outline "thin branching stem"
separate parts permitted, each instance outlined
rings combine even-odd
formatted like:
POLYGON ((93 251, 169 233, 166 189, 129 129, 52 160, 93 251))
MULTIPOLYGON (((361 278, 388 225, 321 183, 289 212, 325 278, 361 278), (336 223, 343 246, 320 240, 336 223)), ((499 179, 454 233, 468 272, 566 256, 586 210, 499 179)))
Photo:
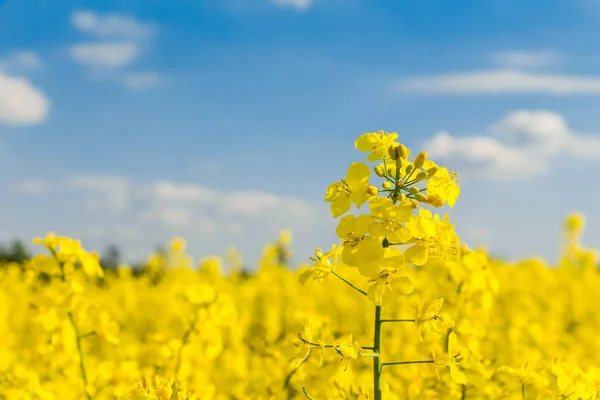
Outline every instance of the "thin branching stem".
POLYGON ((85 388, 85 394, 87 399, 91 400, 92 398, 88 391, 88 382, 87 375, 85 367, 83 352, 81 342, 82 337, 81 336, 73 314, 70 310, 68 313, 68 317, 76 336, 76 343, 79 359, 79 364, 81 375, 85 388))
MULTIPOLYGON (((88 382, 84 359, 84 356, 81 343, 83 336, 80 334, 79 329, 72 311, 68 311, 67 315, 75 335, 77 351, 78 351, 80 372, 84 386, 84 390, 85 396, 87 400, 92 400, 92 396, 88 391, 88 382)), ((63 261, 62 263, 55 249, 51 245, 48 248, 53 258, 55 259, 59 266, 60 272, 60 278, 62 282, 66 282, 66 276, 63 261)))
MULTIPOLYGON (((298 334, 299 339, 303 342, 309 345, 316 347, 330 348, 334 348, 336 346, 334 345, 323 345, 309 341, 305 339, 300 335, 302 334, 298 334)), ((374 350, 374 347, 369 347, 361 346, 362 349, 369 350, 374 350)))
POLYGON ((188 327, 184 333, 182 337, 181 344, 177 352, 175 368, 174 373, 176 381, 177 380, 182 361, 183 349, 187 344, 191 335, 194 331, 196 326, 196 320, 193 320, 188 327))
POLYGON ((302 390, 305 396, 310 400, 314 400, 314 398, 310 396, 307 392, 305 387, 302 387, 302 390))
POLYGON ((366 296, 367 296, 367 293, 354 285, 338 274, 334 271, 330 272, 348 285, 360 293, 366 296))

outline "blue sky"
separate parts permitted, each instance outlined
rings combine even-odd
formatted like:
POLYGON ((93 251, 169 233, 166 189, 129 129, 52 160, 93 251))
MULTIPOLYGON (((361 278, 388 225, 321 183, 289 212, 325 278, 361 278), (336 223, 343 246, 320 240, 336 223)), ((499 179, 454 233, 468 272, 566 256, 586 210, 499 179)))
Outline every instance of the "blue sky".
POLYGON ((108 243, 118 242, 130 259, 138 259, 175 234, 187 237, 193 255, 220 254, 229 243, 239 247, 250 263, 283 227, 293 230, 297 260, 305 260, 316 246, 329 247, 335 225, 322 198, 327 184, 343 176, 349 163, 365 157, 353 148, 354 139, 365 131, 395 131, 413 151, 428 150, 433 158, 461 172, 463 193, 451 214, 462 240, 472 245, 486 244, 493 253, 514 257, 540 255, 555 260, 560 242, 560 222, 572 209, 585 213, 588 223, 584 243, 593 246, 600 243, 600 211, 595 207, 600 191, 595 183, 600 166, 600 44, 597 27, 600 22, 600 3, 590 0, 560 1, 400 1, 330 0, 113 1, 3 1, 0 10, 0 241, 38 236, 50 231, 81 238, 87 248, 102 250, 108 243))

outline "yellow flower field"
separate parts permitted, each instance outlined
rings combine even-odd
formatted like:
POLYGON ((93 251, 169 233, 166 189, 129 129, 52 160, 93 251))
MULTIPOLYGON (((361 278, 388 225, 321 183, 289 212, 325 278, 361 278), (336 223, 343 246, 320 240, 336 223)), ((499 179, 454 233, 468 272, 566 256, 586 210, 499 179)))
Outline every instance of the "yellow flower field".
POLYGON ((287 265, 292 235, 284 231, 275 243, 267 244, 254 274, 243 272, 235 251, 221 259, 213 257, 195 261, 188 256, 184 239, 174 238, 166 255, 151 254, 141 274, 123 266, 115 272, 101 270, 96 253, 84 251, 85 243, 52 234, 33 240, 47 251, 20 265, 10 264, 0 266, 0 399, 189 399, 597 399, 600 385, 600 277, 595 250, 583 248, 579 241, 584 229, 584 218, 576 213, 567 217, 564 227, 564 245, 558 266, 536 259, 507 262, 460 242, 448 215, 435 210, 459 201, 459 175, 398 143, 396 133, 374 132, 361 135, 354 145, 361 152, 341 180, 323 189, 333 217, 340 220, 336 230, 339 243, 326 244, 301 266, 287 265))

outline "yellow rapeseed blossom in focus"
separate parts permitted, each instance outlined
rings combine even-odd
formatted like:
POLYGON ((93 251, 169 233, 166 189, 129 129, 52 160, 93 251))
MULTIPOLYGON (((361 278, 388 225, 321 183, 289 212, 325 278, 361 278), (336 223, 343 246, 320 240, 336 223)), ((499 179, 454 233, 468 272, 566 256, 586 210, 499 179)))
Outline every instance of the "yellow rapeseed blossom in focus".
POLYGON ((433 196, 436 200, 434 206, 439 207, 446 203, 451 207, 453 207, 460 193, 460 188, 457 184, 458 180, 456 173, 450 172, 445 168, 438 168, 433 176, 428 180, 427 187, 427 192, 430 198, 433 196))
POLYGON ((367 157, 367 161, 376 161, 389 157, 388 152, 389 147, 395 143, 395 141, 398 137, 398 133, 387 133, 382 131, 371 133, 365 133, 358 138, 355 143, 355 146, 359 151, 371 153, 367 157))
POLYGON ((329 186, 324 200, 331 203, 331 212, 333 217, 336 218, 350 210, 352 203, 359 207, 366 202, 372 195, 368 193, 369 185, 368 180, 371 173, 369 168, 366 164, 357 162, 352 164, 347 171, 346 178, 329 186))
POLYGON ((367 292, 369 299, 377 306, 383 305, 404 295, 410 294, 413 290, 413 286, 410 279, 406 276, 400 276, 400 270, 386 270, 388 269, 382 271, 378 277, 368 281, 372 283, 367 292))
POLYGON ((340 254, 343 248, 342 246, 332 245, 331 251, 325 253, 324 254, 320 248, 315 249, 315 256, 310 258, 313 262, 313 266, 310 269, 306 270, 300 274, 299 279, 300 283, 304 284, 308 279, 312 278, 317 281, 322 281, 327 276, 336 268, 340 254))

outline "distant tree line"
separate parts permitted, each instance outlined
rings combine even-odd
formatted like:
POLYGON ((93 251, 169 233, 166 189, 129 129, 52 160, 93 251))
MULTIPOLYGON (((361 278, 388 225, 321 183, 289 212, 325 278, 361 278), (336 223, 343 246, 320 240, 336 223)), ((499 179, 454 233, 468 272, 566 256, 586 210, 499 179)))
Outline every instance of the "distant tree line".
MULTIPOLYGON (((32 254, 23 241, 19 239, 14 239, 9 245, 0 244, 0 265, 8 263, 17 263, 21 264, 32 257, 32 254)), ((116 270, 121 263, 121 252, 117 246, 113 245, 109 245, 101 255, 100 259, 100 263, 103 269, 110 270, 116 270)))
POLYGON ((23 242, 22 240, 16 239, 11 242, 8 246, 4 245, 0 245, 0 264, 6 263, 10 262, 21 263, 31 258, 31 254, 23 242))

